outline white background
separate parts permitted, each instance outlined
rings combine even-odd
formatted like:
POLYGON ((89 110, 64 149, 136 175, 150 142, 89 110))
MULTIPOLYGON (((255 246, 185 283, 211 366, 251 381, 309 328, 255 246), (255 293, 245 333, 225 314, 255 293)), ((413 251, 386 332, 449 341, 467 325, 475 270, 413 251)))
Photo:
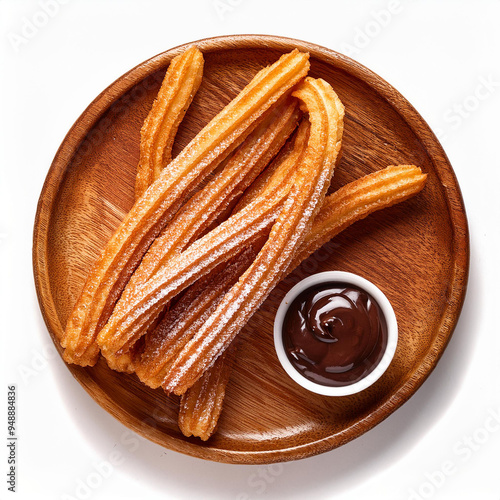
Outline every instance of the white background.
MULTIPOLYGON (((34 1, 0 0, 1 35, 0 226, 2 360, 2 435, 6 435, 5 404, 8 382, 18 386, 18 498, 58 499, 81 498, 104 499, 160 498, 245 499, 277 498, 354 499, 500 499, 500 379, 498 309, 499 184, 500 44, 500 1, 370 1, 220 0, 173 1, 169 0, 105 1, 50 0, 34 1), (131 433, 91 400, 50 348, 51 343, 38 308, 32 276, 31 255, 32 228, 38 196, 53 156, 69 128, 95 96, 122 74, 144 60, 171 47, 205 37, 238 33, 261 33, 295 37, 347 53, 394 85, 416 108, 440 136, 460 182, 468 213, 471 241, 471 265, 468 292, 462 315, 449 347, 433 373, 412 399, 375 429, 343 447, 317 457, 271 467, 233 466, 203 461, 166 450, 131 433), (116 458, 112 472, 97 466, 116 458), (58 3, 45 16, 42 3, 58 3), (90 481, 90 490, 80 486, 90 481)), ((10 498, 5 479, 7 450, 2 444, 0 498, 10 498)))

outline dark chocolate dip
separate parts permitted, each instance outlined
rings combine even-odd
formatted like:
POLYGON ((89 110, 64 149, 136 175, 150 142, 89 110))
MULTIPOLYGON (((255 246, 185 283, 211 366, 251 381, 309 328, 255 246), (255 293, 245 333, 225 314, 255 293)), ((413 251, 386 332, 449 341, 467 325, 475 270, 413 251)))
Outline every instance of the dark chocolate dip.
POLYGON ((355 383, 371 372, 382 358, 387 342, 387 327, 385 318, 379 306, 367 292, 352 285, 341 283, 326 283, 306 289, 289 305, 283 324, 283 337, 286 354, 293 366, 306 378, 316 383, 327 386, 343 386, 355 383))

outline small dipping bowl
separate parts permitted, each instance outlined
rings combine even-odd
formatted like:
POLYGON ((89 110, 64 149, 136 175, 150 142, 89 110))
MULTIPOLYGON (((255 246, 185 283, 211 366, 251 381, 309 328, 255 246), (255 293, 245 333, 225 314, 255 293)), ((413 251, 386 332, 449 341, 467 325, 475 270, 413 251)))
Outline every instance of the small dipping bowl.
MULTIPOLYGON (((274 323, 274 339, 275 347, 280 363, 288 375, 297 383, 304 388, 315 393, 328 396, 345 396, 357 393, 369 387, 379 379, 391 363, 396 349, 398 338, 398 328, 395 313, 388 299, 379 288, 366 279, 351 273, 339 271, 329 271, 312 275, 296 284, 284 297, 277 311, 274 323), (383 343, 376 348, 381 350, 377 356, 377 360, 369 370, 357 380, 353 382, 344 382, 340 385, 326 385, 310 379, 300 372, 292 363, 287 354, 285 343, 284 323, 288 310, 297 297, 307 290, 314 289, 325 285, 351 287, 366 292, 370 298, 378 305, 382 323, 385 322, 386 332, 385 338, 378 341, 383 343)), ((329 340, 330 344, 337 340, 329 340)))

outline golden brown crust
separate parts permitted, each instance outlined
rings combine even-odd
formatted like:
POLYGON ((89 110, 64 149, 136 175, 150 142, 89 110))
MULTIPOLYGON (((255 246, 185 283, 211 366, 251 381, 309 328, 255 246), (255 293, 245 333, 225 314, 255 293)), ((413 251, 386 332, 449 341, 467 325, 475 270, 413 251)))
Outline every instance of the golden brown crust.
POLYGON ((171 162, 171 151, 177 130, 201 83, 202 79, 204 61, 202 53, 193 45, 177 57, 173 58, 168 68, 157 97, 154 102, 141 130, 140 155, 135 187, 135 193, 136 199, 140 198, 151 184, 159 177, 163 167, 171 162))
POLYGON ((212 367, 204 373, 202 377, 181 397, 178 424, 181 431, 185 436, 195 436, 204 441, 208 440, 215 431, 222 410, 225 393, 234 361, 236 349, 236 342, 233 342, 216 361, 212 367))
MULTIPOLYGON (((199 237, 207 228, 213 220, 219 218, 254 180, 281 148, 296 127, 300 114, 297 101, 289 96, 284 102, 267 112, 265 118, 255 131, 249 135, 235 153, 226 163, 223 169, 215 175, 211 181, 188 201, 183 206, 151 246, 139 266, 131 277, 115 307, 117 314, 127 305, 136 288, 146 282, 152 275, 160 270, 171 257, 180 253, 191 242, 199 237)), ((130 357, 126 353, 120 354, 105 348, 103 352, 110 367, 118 371, 131 371, 130 357)), ((162 309, 164 305, 159 305, 157 309, 162 309)))
MULTIPOLYGON (((229 288, 251 263, 267 237, 269 231, 263 231, 262 237, 238 257, 237 261, 246 260, 238 275, 232 272, 233 264, 227 267, 223 264, 219 265, 209 276, 201 279, 191 286, 181 298, 174 309, 169 312, 154 331, 146 336, 144 351, 135 361, 135 370, 142 382, 151 387, 156 388, 161 385, 173 361, 197 329, 208 318, 229 288), (183 317, 182 321, 176 319, 177 311, 183 311, 183 317)), ((268 168, 272 171, 272 176, 266 176, 266 184, 262 184, 258 191, 254 187, 251 198, 247 193, 246 206, 259 195, 266 195, 282 185, 287 184, 289 189, 291 184, 290 179, 305 150, 309 135, 309 123, 306 118, 301 124, 293 140, 282 149, 280 153, 268 168)), ((239 211, 237 206, 233 212, 239 211)))
POLYGON ((172 162, 167 172, 163 171, 159 178, 135 204, 120 225, 93 266, 80 297, 71 314, 61 344, 65 348, 64 357, 66 361, 84 366, 95 364, 99 354, 96 338, 100 327, 112 310, 130 276, 155 238, 176 213, 188 193, 235 149, 257 125, 262 115, 305 75, 309 68, 308 55, 295 50, 283 56, 274 64, 260 71, 238 96, 211 121, 172 162))
POLYGON ((301 122, 293 141, 288 142, 276 158, 248 188, 235 207, 233 213, 236 213, 251 203, 258 197, 270 192, 277 186, 284 182, 285 179, 293 176, 296 168, 299 156, 302 155, 308 139, 310 126, 308 119, 304 118, 301 122))
POLYGON ((199 237, 210 220, 219 216, 241 192, 247 188, 281 148, 298 123, 298 107, 295 100, 289 99, 286 103, 271 112, 267 118, 242 144, 220 172, 201 190, 197 193, 181 208, 172 221, 150 247, 137 270, 135 271, 121 297, 121 301, 126 301, 134 287, 147 281, 154 273, 158 272, 171 257, 185 249, 188 244, 199 237))
MULTIPOLYGON (((152 323, 163 306, 174 297, 202 277, 209 273, 220 264, 228 261, 241 252, 242 247, 251 245, 264 234, 268 233, 279 212, 282 205, 294 183, 293 175, 270 183, 270 189, 247 206, 191 245, 181 253, 173 256, 146 282, 135 287, 132 293, 116 307, 108 322, 99 334, 99 343, 103 356, 118 355, 125 352, 142 336, 152 323)), ((300 162, 306 144, 303 140, 305 133, 296 137, 297 152, 283 160, 300 162)))
POLYGON ((199 280, 191 286, 172 308, 166 314, 154 330, 145 336, 144 350, 134 359, 134 370, 141 381, 150 387, 155 388, 160 387, 173 362, 179 353, 213 312, 227 291, 238 279, 253 260, 257 252, 250 246, 226 266, 225 262, 204 278, 199 280))
POLYGON ((301 262, 324 244, 350 225, 374 212, 401 202, 421 191, 425 184, 427 175, 422 173, 421 169, 413 165, 398 165, 389 167, 365 176, 348 184, 326 197, 321 209, 306 240, 293 260, 290 269, 294 269, 301 262))
POLYGON ((247 321, 282 277, 310 228, 311 224, 323 201, 332 175, 336 156, 340 148, 343 126, 343 106, 331 87, 321 79, 306 78, 293 93, 301 102, 304 111, 308 112, 311 125, 307 147, 296 174, 292 188, 265 244, 250 267, 224 297, 217 309, 188 343, 176 359, 162 385, 167 392, 182 394, 197 381, 227 347, 247 321))

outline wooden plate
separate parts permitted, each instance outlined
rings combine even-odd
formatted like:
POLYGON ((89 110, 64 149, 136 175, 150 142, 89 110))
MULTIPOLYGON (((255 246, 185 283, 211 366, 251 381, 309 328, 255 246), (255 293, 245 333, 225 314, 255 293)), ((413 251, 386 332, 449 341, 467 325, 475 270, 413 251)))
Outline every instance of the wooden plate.
MULTIPOLYGON (((175 154, 264 66, 296 47, 311 54, 311 76, 324 78, 335 88, 346 108, 343 156, 331 188, 336 188, 367 173, 392 164, 416 164, 429 174, 427 186, 417 197, 358 222, 320 250, 278 286, 242 332, 244 340, 228 390, 217 434, 206 443, 183 437, 176 426, 178 402, 161 391, 146 388, 134 377, 110 371, 101 359, 93 369, 69 365, 68 369, 99 404, 129 428, 170 449, 211 460, 236 463, 265 463, 296 459, 330 450, 366 432, 396 410, 419 388, 436 364, 448 342, 458 318, 465 295, 469 254, 467 222, 459 187, 451 167, 439 143, 423 119, 399 93, 378 76, 347 57, 309 43, 270 36, 229 36, 195 42, 205 55, 204 81, 178 132, 175 154), (355 272, 372 281, 384 291, 394 307, 400 326, 400 342, 391 367, 375 385, 358 395, 332 399, 307 392, 292 382, 280 367, 272 343, 272 321, 279 302, 293 284, 313 272, 335 269, 355 272)), ((58 150, 41 193, 35 223, 33 257, 37 293, 45 322, 56 345, 93 261, 133 203, 134 179, 139 153, 139 131, 153 101, 170 60, 186 48, 181 46, 160 54, 134 68, 102 92, 81 115, 58 150)))

